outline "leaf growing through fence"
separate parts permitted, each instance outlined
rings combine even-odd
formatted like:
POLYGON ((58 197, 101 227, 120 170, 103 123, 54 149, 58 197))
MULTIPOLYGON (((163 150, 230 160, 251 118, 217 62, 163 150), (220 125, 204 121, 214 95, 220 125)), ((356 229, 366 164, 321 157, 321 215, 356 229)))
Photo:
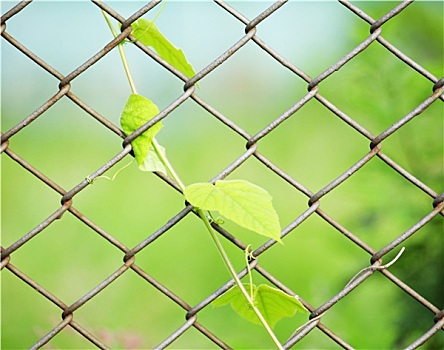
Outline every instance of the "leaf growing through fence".
MULTIPOLYGON (((125 134, 129 135, 146 123, 159 113, 157 106, 150 100, 138 94, 131 94, 127 101, 121 116, 120 123, 125 134)), ((158 160, 153 149, 150 150, 151 143, 157 132, 159 132, 162 126, 161 122, 158 122, 132 141, 131 145, 134 151, 135 157, 140 169, 144 171, 156 171, 149 168, 152 163, 157 164, 156 158, 158 160)))
POLYGON ((190 185, 185 188, 184 193, 186 200, 195 207, 205 210, 209 210, 218 211, 221 215, 243 227, 280 242, 282 243, 280 237, 281 230, 278 216, 272 205, 272 198, 266 190, 245 180, 217 180, 215 185, 208 183, 199 183, 190 185))
MULTIPOLYGON (((285 317, 293 317, 297 311, 302 312, 308 311, 297 298, 286 293, 278 289, 262 284, 257 287, 253 284, 253 301, 255 305, 259 310, 271 328, 274 328, 275 324, 281 319, 285 317)), ((243 295, 238 286, 234 286, 229 290, 218 298, 213 301, 212 305, 216 307, 231 304, 233 310, 237 312, 240 316, 249 321, 256 324, 261 324, 259 319, 243 295)), ((246 290, 250 292, 250 284, 244 284, 246 290)))
POLYGON ((178 70, 190 78, 196 74, 191 64, 187 60, 182 50, 177 48, 165 38, 153 22, 145 19, 139 19, 138 21, 132 24, 133 31, 132 32, 133 36, 144 45, 151 47, 158 53, 160 57, 169 63, 178 70))

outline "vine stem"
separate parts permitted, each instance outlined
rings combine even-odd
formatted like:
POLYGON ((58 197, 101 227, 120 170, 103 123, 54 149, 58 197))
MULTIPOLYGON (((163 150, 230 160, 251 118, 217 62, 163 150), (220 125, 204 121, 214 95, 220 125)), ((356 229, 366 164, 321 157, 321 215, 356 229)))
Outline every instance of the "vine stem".
MULTIPOLYGON (((270 327, 258 308, 254 304, 254 302, 246 290, 236 273, 229 258, 203 210, 195 207, 195 210, 204 223, 223 260, 231 275, 247 301, 261 322, 267 332, 279 350, 283 350, 283 347, 270 327)), ((185 190, 185 186, 169 161, 160 149, 160 146, 155 138, 153 138, 152 145, 159 159, 164 165, 182 192, 185 190)), ((122 45, 118 45, 120 55, 125 71, 132 93, 137 95, 137 93, 122 45)), ((106 12, 102 10, 102 13, 114 37, 118 36, 106 12)))
POLYGON ((232 265, 230 260, 217 236, 203 210, 196 208, 196 210, 200 217, 204 222, 206 227, 212 238, 221 256, 231 275, 245 298, 257 316, 279 350, 283 350, 283 347, 270 327, 260 311, 255 305, 254 302, 247 291, 237 275, 232 265))
MULTIPOLYGON (((129 68, 125 53, 121 44, 118 45, 119 52, 124 68, 127 77, 132 93, 137 94, 137 93, 129 68)), ((104 10, 102 10, 102 13, 115 39, 117 36, 117 34, 108 16, 104 10)))
POLYGON ((152 143, 152 145, 159 159, 164 165, 168 171, 171 175, 173 179, 179 187, 182 192, 185 190, 185 186, 175 171, 173 167, 169 161, 163 153, 161 152, 160 147, 158 143, 155 138, 153 138, 152 143))

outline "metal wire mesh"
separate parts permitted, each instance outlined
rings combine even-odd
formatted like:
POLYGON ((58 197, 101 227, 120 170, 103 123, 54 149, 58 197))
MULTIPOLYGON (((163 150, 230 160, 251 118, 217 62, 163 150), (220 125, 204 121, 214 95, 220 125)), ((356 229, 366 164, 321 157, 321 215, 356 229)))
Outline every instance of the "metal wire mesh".
MULTIPOLYGON (((309 322, 292 334, 283 344, 284 348, 291 348, 317 328, 342 348, 350 349, 354 347, 347 339, 336 334, 334 326, 328 327, 321 322, 326 314, 335 312, 333 308, 340 300, 349 296, 361 285, 365 286, 376 271, 430 311, 430 328, 422 331, 422 335, 412 343, 401 345, 409 349, 418 348, 444 327, 444 311, 388 270, 382 261, 388 253, 399 247, 435 218, 442 221, 444 210, 444 194, 440 194, 398 164, 382 151, 383 144, 413 119, 418 117, 432 105, 444 101, 444 78, 439 79, 381 36, 383 26, 407 8, 413 1, 402 1, 376 21, 358 6, 343 0, 338 0, 349 12, 369 25, 369 35, 348 53, 316 77, 312 78, 274 50, 257 35, 257 30, 263 21, 280 11, 285 11, 285 1, 277 1, 251 21, 227 2, 217 0, 213 5, 218 6, 244 25, 244 31, 230 48, 190 79, 163 60, 154 52, 137 42, 136 46, 149 60, 153 60, 184 82, 183 92, 147 124, 128 137, 115 125, 97 112, 71 91, 71 83, 116 48, 123 39, 134 39, 131 35, 131 23, 153 10, 161 1, 151 1, 126 19, 109 5, 95 0, 91 3, 122 24, 120 34, 81 65, 65 76, 39 57, 8 33, 7 23, 32 3, 28 1, 20 2, 1 17, 2 45, 11 45, 60 82, 58 91, 38 108, 13 127, 1 133, 1 151, 61 197, 61 205, 30 231, 22 234, 13 244, 1 248, 1 266, 59 308, 62 312, 62 320, 33 344, 28 345, 33 349, 40 348, 69 326, 96 347, 106 350, 110 346, 92 330, 77 321, 75 315, 85 304, 104 290, 114 288, 112 283, 131 271, 174 302, 182 310, 185 321, 155 347, 160 349, 173 346, 176 340, 194 328, 211 340, 215 347, 230 348, 223 338, 198 320, 199 313, 234 284, 234 280, 229 281, 195 305, 191 305, 173 290, 166 287, 155 277, 137 264, 136 259, 140 252, 151 249, 153 242, 162 238, 171 228, 193 212, 189 204, 168 220, 165 224, 132 247, 128 247, 74 207, 74 200, 81 192, 94 191, 91 182, 113 167, 131 152, 131 141, 157 122, 166 118, 185 101, 192 101, 237 135, 245 140, 246 150, 239 151, 239 155, 209 181, 225 178, 250 159, 255 159, 272 171, 275 177, 293 187, 308 198, 308 208, 294 217, 292 222, 283 229, 281 238, 296 234, 300 225, 309 218, 316 215, 350 241, 356 249, 363 250, 371 259, 370 265, 340 291, 316 307, 302 297, 303 304, 310 310, 309 322), (28 126, 45 116, 45 112, 67 97, 110 132, 123 138, 123 149, 86 178, 80 180, 75 186, 67 190, 48 177, 10 148, 10 141, 28 126), (378 45, 429 82, 430 92, 425 99, 381 133, 374 135, 322 95, 322 86, 332 75, 372 45, 378 45), (387 240, 381 249, 375 249, 320 208, 322 200, 375 158, 379 158, 388 167, 430 198, 430 208, 424 216, 394 239, 387 240), (293 102, 292 106, 252 136, 235 122, 201 98, 195 86, 239 52, 251 41, 291 74, 308 84, 307 93, 293 102), (315 99, 333 115, 357 133, 368 139, 370 148, 359 160, 316 192, 312 192, 265 156, 257 148, 276 128, 285 128, 285 121, 296 117, 303 106, 315 99), (38 240, 44 230, 67 216, 66 211, 122 253, 123 261, 113 273, 100 277, 104 280, 73 303, 65 303, 39 282, 14 265, 14 255, 32 240, 38 240)), ((290 294, 295 292, 261 265, 261 258, 274 249, 275 241, 270 240, 252 252, 256 258, 249 267, 277 287, 290 294)), ((248 246, 225 229, 213 222, 213 227, 229 242, 241 252, 248 246)), ((173 182, 161 174, 156 175, 180 192, 173 182)), ((238 276, 245 276, 248 269, 243 269, 238 276)), ((433 146, 442 147, 442 141, 433 146)))

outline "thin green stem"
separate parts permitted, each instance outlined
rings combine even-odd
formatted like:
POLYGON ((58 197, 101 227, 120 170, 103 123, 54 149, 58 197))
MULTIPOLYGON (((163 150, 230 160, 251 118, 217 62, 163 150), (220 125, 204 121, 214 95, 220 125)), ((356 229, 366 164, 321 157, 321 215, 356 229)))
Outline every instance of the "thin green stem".
MULTIPOLYGON (((125 53, 124 52, 121 42, 118 46, 119 51, 124 68, 130 87, 133 94, 137 94, 137 93, 128 64, 125 53)), ((118 34, 116 32, 111 22, 111 21, 105 11, 102 10, 102 13, 114 37, 115 38, 116 38, 118 34)))
POLYGON ((86 179, 91 185, 95 180, 100 179, 105 179, 110 181, 114 181, 120 172, 127 168, 128 167, 134 162, 135 158, 133 158, 132 161, 118 170, 116 172, 112 177, 107 176, 103 175, 99 176, 94 180, 92 180, 88 177, 86 177, 86 179))
POLYGON ((165 0, 162 4, 161 8, 159 10, 156 14, 153 19, 142 33, 139 33, 137 37, 136 37, 134 41, 132 41, 133 43, 139 40, 139 38, 143 37, 151 28, 154 24, 156 20, 162 11, 166 4, 166 2, 165 0))
POLYGON ((270 327, 258 308, 254 304, 254 302, 250 296, 242 283, 236 273, 232 265, 230 260, 217 236, 203 210, 196 208, 197 212, 202 220, 203 220, 217 248, 231 275, 245 298, 257 316, 279 350, 283 350, 283 348, 276 336, 270 327))
POLYGON ((152 21, 153 24, 159 16, 163 10, 166 4, 166 0, 162 3, 162 4, 160 8, 154 17, 152 21))
POLYGON ((124 51, 122 45, 118 45, 120 46, 118 47, 120 55, 122 59, 122 61, 127 77, 131 90, 133 94, 137 94, 137 93, 131 74, 129 68, 124 51))
POLYGON ((161 151, 158 143, 155 138, 153 138, 152 143, 152 145, 158 157, 163 164, 171 175, 173 179, 179 187, 183 193, 184 189, 185 191, 185 186, 175 171, 173 167, 169 161, 161 151))

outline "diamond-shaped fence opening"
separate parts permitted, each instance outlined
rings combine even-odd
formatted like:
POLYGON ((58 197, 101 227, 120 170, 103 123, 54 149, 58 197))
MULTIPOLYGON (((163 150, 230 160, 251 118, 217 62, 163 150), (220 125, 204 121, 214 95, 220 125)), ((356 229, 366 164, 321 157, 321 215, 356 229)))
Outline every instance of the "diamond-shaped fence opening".
POLYGON ((186 202, 173 178, 124 167, 132 161, 131 140, 120 128, 119 118, 130 91, 118 52, 122 40, 138 92, 158 104, 164 126, 158 138, 185 184, 220 179, 246 179, 268 190, 280 217, 283 245, 229 223, 213 224, 238 274, 247 282, 244 251, 250 244, 255 258, 249 264, 255 284, 266 283, 298 297, 310 312, 281 320, 273 330, 283 348, 440 348, 444 346, 443 214, 443 2, 383 2, 199 2, 99 2, 87 2, 2 2, 2 250, 2 348, 276 348, 264 329, 242 319, 229 308, 213 308, 210 303, 234 284, 199 218, 186 202), (159 30, 184 52, 198 74, 189 79, 140 42, 131 43, 131 24, 141 18, 155 19, 159 30), (122 27, 116 39, 111 35, 101 10, 122 27), (117 174, 111 183, 102 177, 117 174))

